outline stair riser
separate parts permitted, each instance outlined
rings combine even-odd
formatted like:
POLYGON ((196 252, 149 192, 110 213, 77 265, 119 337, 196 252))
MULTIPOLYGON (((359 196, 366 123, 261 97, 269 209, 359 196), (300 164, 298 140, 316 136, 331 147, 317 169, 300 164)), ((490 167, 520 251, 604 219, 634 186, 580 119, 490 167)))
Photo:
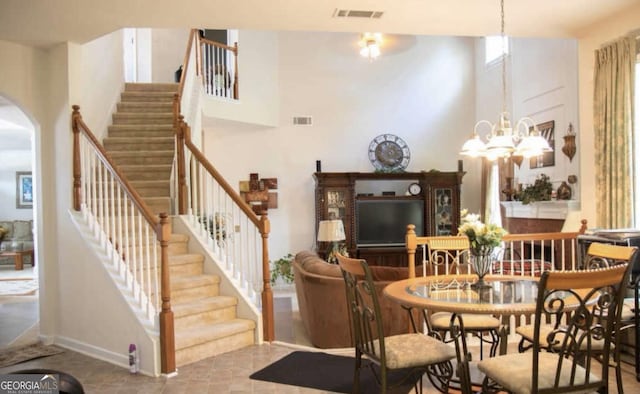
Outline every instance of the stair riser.
POLYGON ((172 103, 166 103, 154 102, 150 103, 138 102, 126 102, 117 104, 117 111, 121 113, 164 113, 173 111, 173 107, 172 103))
POLYGON ((173 276, 187 276, 200 275, 204 273, 203 266, 203 262, 194 262, 192 263, 183 264, 175 265, 170 265, 170 274, 173 278, 173 276))
POLYGON ((174 138, 174 131, 159 130, 161 131, 144 131, 122 130, 117 130, 113 131, 109 131, 109 138, 174 138))
POLYGON ((123 92, 121 96, 121 103, 142 103, 163 104, 168 102, 172 102, 173 98, 173 94, 161 93, 151 93, 123 92))
POLYGON ((209 284, 211 285, 201 286, 191 288, 176 290, 171 289, 171 294, 172 302, 177 304, 178 303, 187 302, 191 301, 205 297, 210 297, 219 295, 219 286, 216 284, 209 284))
POLYGON ((114 126, 115 125, 122 124, 143 124, 147 125, 152 124, 173 125, 173 114, 153 114, 149 115, 137 114, 125 114, 117 113, 112 116, 114 126))
POLYGON ((236 307, 234 306, 227 307, 194 314, 174 319, 175 329, 177 331, 198 325, 210 325, 225 321, 228 321, 236 318, 236 307))
POLYGON ((125 176, 130 182, 143 181, 148 181, 152 180, 163 179, 170 180, 171 170, 156 171, 152 171, 144 172, 141 170, 124 170, 123 172, 125 176))
POLYGON ((147 124, 135 125, 122 124, 118 125, 111 125, 107 128, 109 133, 121 131, 122 132, 161 132, 174 133, 174 129, 173 124, 159 125, 145 125, 147 124))
POLYGON ((253 344, 254 336, 253 330, 248 330, 237 334, 184 349, 176 349, 176 366, 182 366, 207 358, 224 353, 240 349, 253 344))
POLYGON ((170 189, 168 185, 164 187, 158 186, 142 187, 140 186, 136 187, 134 186, 139 194, 143 199, 147 197, 170 197, 170 189))
POLYGON ((173 255, 185 254, 188 253, 188 244, 185 242, 170 242, 168 246, 168 252, 170 256, 173 255))
POLYGON ((168 92, 177 93, 179 85, 176 83, 125 83, 125 92, 168 92))
POLYGON ((117 165, 171 165, 173 162, 173 155, 164 156, 156 157, 143 156, 132 152, 128 156, 122 155, 111 155, 117 165))
POLYGON ((173 149, 174 145, 174 141, 171 139, 168 141, 157 141, 149 140, 145 142, 141 141, 133 140, 129 142, 123 141, 114 142, 108 140, 104 142, 104 146, 107 152, 118 151, 138 151, 159 150, 163 150, 165 151, 173 149))

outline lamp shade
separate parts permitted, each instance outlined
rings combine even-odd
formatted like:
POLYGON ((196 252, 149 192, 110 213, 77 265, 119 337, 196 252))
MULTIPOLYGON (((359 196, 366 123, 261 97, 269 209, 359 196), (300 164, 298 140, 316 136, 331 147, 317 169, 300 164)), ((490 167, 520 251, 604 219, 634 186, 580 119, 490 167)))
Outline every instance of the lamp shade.
POLYGON ((318 236, 317 240, 321 242, 330 242, 346 240, 344 228, 342 220, 323 220, 319 222, 318 236))

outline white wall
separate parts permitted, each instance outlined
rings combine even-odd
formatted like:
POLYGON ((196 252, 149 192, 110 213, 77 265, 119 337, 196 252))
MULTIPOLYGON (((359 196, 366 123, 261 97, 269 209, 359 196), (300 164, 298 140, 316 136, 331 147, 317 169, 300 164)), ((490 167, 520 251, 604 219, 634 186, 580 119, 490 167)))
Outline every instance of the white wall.
MULTIPOLYGON (((578 56, 577 51, 577 41, 573 39, 520 39, 512 39, 511 54, 513 68, 511 74, 513 86, 512 94, 513 102, 513 127, 517 126, 514 122, 524 116, 532 118, 536 124, 552 120, 555 121, 555 148, 554 152, 555 160, 554 166, 530 169, 529 160, 525 158, 519 168, 515 166, 514 183, 532 184, 540 173, 548 174, 555 190, 571 175, 577 175, 578 183, 572 186, 572 200, 580 200, 579 186, 581 180, 578 155, 571 160, 561 151, 564 144, 563 136, 567 133, 569 122, 573 124, 574 130, 580 130, 578 114, 578 82, 576 73, 578 56)), ((581 145, 579 135, 575 140, 579 150, 581 145)))
MULTIPOLYGON (((281 87, 277 84, 281 77, 280 73, 278 51, 278 33, 243 30, 238 32, 238 58, 239 102, 213 98, 208 98, 203 101, 203 112, 208 116, 218 118, 268 126, 277 126, 279 122, 279 102, 277 98, 281 87)), ((303 60, 300 64, 306 64, 303 60)))
POLYGON ((190 31, 187 29, 153 29, 151 32, 151 60, 152 82, 173 83, 175 72, 183 62, 190 31))
MULTIPOLYGON (((458 151, 475 120, 474 105, 473 39, 457 38, 419 37, 414 47, 400 53, 383 55, 372 63, 359 56, 357 48, 351 46, 359 36, 353 34, 280 32, 278 36, 277 53, 278 96, 268 98, 264 104, 277 105, 279 109, 278 127, 271 128, 226 121, 205 128, 205 153, 232 185, 249 178, 249 173, 256 172, 262 177, 278 177, 278 208, 268 212, 271 221, 270 254, 273 260, 287 253, 311 248, 315 232, 313 172, 316 160, 322 160, 322 170, 326 172, 358 171, 371 173, 374 169, 368 158, 368 147, 372 139, 383 132, 396 134, 406 141, 412 153, 407 171, 432 170, 457 171, 458 151), (293 116, 313 116, 313 126, 293 126, 293 116)), ((473 192, 463 184, 464 201, 474 199, 473 192)), ((246 50, 244 35, 241 31, 240 46, 246 50)), ((273 65, 260 63, 259 70, 268 69, 273 65)))
POLYGON ((620 37, 632 31, 640 28, 640 4, 624 12, 613 16, 600 24, 591 26, 579 39, 579 93, 580 127, 578 131, 580 142, 578 149, 580 162, 581 184, 582 208, 583 216, 589 221, 589 227, 596 227, 600 225, 596 222, 595 165, 594 160, 595 152, 593 123, 594 59, 595 50, 604 44, 620 37))
POLYGON ((78 78, 77 82, 80 90, 77 100, 71 103, 80 105, 80 111, 84 121, 100 141, 107 136, 107 128, 112 122, 112 115, 116 110, 116 106, 119 101, 121 93, 124 89, 123 31, 119 30, 101 37, 82 46, 80 56, 77 60, 81 66, 78 73, 70 76, 71 79, 78 78))
MULTIPOLYGON (((36 218, 36 245, 40 286, 40 334, 42 339, 115 360, 126 360, 129 342, 140 341, 141 354, 153 355, 155 344, 140 337, 137 319, 125 310, 115 313, 104 308, 114 308, 123 303, 119 295, 105 291, 105 279, 100 277, 101 267, 91 265, 96 263, 95 257, 84 243, 78 241, 77 232, 68 213, 72 208, 72 133, 70 127, 71 103, 81 103, 88 91, 99 92, 108 89, 113 79, 99 76, 113 75, 101 67, 114 67, 113 63, 96 61, 106 55, 105 50, 112 50, 118 46, 109 40, 123 41, 115 35, 87 45, 63 44, 45 50, 35 49, 0 41, 0 50, 3 60, 0 76, 0 92, 21 108, 32 122, 35 130, 34 147, 37 159, 33 164, 37 204, 33 207, 36 218), (102 319, 112 313, 114 320, 106 324, 102 319), (87 81, 93 82, 88 89, 87 81)), ((122 59, 118 54, 108 53, 112 56, 122 59)), ((123 66, 116 68, 122 74, 123 66)))

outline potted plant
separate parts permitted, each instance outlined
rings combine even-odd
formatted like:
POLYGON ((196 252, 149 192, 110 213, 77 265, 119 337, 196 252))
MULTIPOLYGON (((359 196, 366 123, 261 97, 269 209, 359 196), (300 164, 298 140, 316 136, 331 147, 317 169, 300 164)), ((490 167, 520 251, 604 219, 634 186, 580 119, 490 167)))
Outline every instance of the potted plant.
POLYGON ((293 282, 294 276, 292 265, 292 262, 294 257, 290 252, 288 254, 276 260, 271 262, 271 284, 275 285, 278 280, 278 278, 282 278, 282 281, 286 284, 290 284, 293 282))
POLYGON ((523 205, 538 201, 550 201, 552 193, 553 187, 550 181, 548 176, 541 172, 536 179, 533 185, 529 185, 521 192, 517 194, 517 198, 521 201, 523 205))

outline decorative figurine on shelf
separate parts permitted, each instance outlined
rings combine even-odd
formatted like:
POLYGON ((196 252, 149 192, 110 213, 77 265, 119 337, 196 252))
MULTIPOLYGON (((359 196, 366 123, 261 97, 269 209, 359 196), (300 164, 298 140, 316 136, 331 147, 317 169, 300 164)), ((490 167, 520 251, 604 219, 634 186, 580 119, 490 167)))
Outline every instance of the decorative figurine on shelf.
POLYGON ((503 194, 505 194, 506 201, 512 201, 514 198, 514 194, 515 196, 517 190, 513 189, 513 178, 511 177, 506 177, 505 186, 505 187, 502 191, 503 194))
POLYGON ((558 187, 557 192, 557 199, 560 200, 570 200, 572 195, 572 190, 570 186, 564 181, 563 181, 561 185, 558 187))

